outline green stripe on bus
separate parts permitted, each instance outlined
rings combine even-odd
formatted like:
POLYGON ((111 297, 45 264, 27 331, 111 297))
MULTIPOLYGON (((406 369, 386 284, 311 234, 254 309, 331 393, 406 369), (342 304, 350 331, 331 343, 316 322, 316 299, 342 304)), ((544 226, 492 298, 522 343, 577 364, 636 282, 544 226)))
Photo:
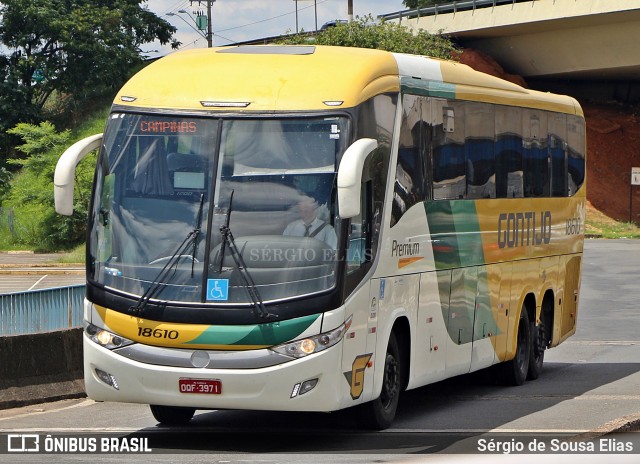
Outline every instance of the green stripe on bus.
POLYGON ((436 269, 447 269, 475 265, 485 264, 481 233, 476 208, 474 201, 460 200, 437 200, 424 202, 431 237, 436 269))
POLYGON ((316 314, 304 317, 281 321, 263 324, 236 326, 210 326, 196 338, 186 344, 209 345, 242 345, 271 346, 286 342, 296 338, 315 322, 321 316, 316 314))
POLYGON ((451 99, 456 97, 456 86, 453 84, 436 81, 426 80, 409 77, 401 77, 400 82, 401 92, 416 95, 430 96, 451 99))

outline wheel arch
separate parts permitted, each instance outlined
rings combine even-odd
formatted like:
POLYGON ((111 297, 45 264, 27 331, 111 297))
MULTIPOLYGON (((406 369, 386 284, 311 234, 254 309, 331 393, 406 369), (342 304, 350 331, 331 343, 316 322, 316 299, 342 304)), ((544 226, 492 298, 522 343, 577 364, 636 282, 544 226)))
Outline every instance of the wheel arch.
POLYGON ((408 384, 410 376, 411 356, 411 333, 410 324, 408 318, 404 315, 398 317, 394 322, 390 333, 395 335, 398 345, 402 362, 405 367, 402 372, 402 390, 405 390, 408 384))
POLYGON ((507 351, 505 361, 508 361, 514 358, 516 354, 518 323, 523 306, 527 308, 527 313, 530 323, 534 323, 536 315, 536 296, 533 290, 525 290, 517 301, 518 303, 516 309, 512 314, 511 311, 509 316, 510 322, 510 333, 507 345, 507 351))
MULTIPOLYGON (((536 313, 536 298, 533 292, 528 292, 524 297, 521 305, 519 311, 521 311, 522 306, 526 306, 529 320, 530 322, 535 323, 536 313)), ((519 319, 519 313, 518 316, 519 319)))
POLYGON ((547 346, 551 345, 554 331, 554 323, 556 314, 555 295, 553 289, 547 289, 542 299, 539 320, 544 323, 547 341, 547 346))

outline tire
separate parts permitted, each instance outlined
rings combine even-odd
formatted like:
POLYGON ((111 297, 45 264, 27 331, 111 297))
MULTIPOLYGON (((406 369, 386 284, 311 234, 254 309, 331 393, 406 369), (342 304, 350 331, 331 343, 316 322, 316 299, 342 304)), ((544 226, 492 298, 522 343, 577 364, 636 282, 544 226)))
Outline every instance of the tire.
POLYGON ((546 332, 546 325, 543 318, 539 325, 531 324, 531 351, 528 371, 527 376, 527 380, 534 380, 538 378, 542 372, 545 350, 547 345, 546 332))
POLYGON ((191 420, 195 413, 195 408, 176 407, 155 405, 149 405, 154 418, 161 424, 171 426, 188 424, 187 423, 191 420))
POLYGON ((402 387, 403 372, 404 368, 395 334, 392 333, 386 351, 384 368, 382 389, 380 395, 377 399, 363 404, 357 407, 357 416, 360 427, 365 429, 374 430, 382 430, 388 428, 392 424, 396 414, 399 398, 402 387))
POLYGON ((513 359, 502 364, 501 381, 506 385, 517 386, 522 385, 527 378, 532 350, 532 333, 531 322, 529 321, 527 307, 523 305, 518 322, 517 333, 517 340, 516 353, 513 359))

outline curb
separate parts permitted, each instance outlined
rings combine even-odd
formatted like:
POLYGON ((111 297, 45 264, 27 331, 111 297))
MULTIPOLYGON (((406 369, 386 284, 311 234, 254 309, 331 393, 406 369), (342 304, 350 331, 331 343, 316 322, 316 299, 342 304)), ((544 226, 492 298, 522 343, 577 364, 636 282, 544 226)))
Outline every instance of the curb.
POLYGON ((25 268, 81 268, 85 267, 84 263, 58 263, 50 262, 48 263, 36 263, 32 264, 26 263, 0 263, 0 269, 25 268))
POLYGON ((9 268, 0 267, 0 275, 58 275, 73 274, 82 275, 86 272, 84 268, 39 268, 31 267, 9 268))
POLYGON ((83 378, 63 381, 47 383, 38 385, 31 385, 16 387, 11 387, 1 390, 0 410, 17 408, 36 404, 47 403, 68 399, 85 398, 87 397, 84 386, 83 378))
POLYGON ((617 433, 634 432, 640 430, 640 412, 628 415, 610 421, 600 426, 593 430, 578 435, 573 439, 580 440, 592 440, 607 435, 617 433))

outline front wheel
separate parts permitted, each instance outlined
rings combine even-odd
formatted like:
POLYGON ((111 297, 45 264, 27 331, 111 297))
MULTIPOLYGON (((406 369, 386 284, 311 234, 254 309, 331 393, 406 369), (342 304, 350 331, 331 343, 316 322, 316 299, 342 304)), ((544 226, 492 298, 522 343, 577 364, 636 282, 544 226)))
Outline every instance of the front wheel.
POLYGON ((385 358, 382 389, 379 397, 376 399, 358 406, 358 420, 361 427, 374 430, 382 430, 388 428, 392 423, 396 414, 399 398, 402 387, 402 379, 403 367, 399 349, 395 334, 392 333, 388 345, 385 358))
POLYGON ((513 359, 505 362, 500 366, 502 370, 500 376, 503 383, 507 385, 518 386, 523 384, 527 377, 530 363, 530 357, 532 353, 532 334, 531 323, 528 316, 527 306, 523 305, 518 322, 517 333, 517 340, 516 353, 513 359))
POLYGON ((195 409, 193 408, 178 407, 154 405, 150 405, 151 412, 156 420, 163 425, 183 425, 189 422, 195 414, 195 409))

